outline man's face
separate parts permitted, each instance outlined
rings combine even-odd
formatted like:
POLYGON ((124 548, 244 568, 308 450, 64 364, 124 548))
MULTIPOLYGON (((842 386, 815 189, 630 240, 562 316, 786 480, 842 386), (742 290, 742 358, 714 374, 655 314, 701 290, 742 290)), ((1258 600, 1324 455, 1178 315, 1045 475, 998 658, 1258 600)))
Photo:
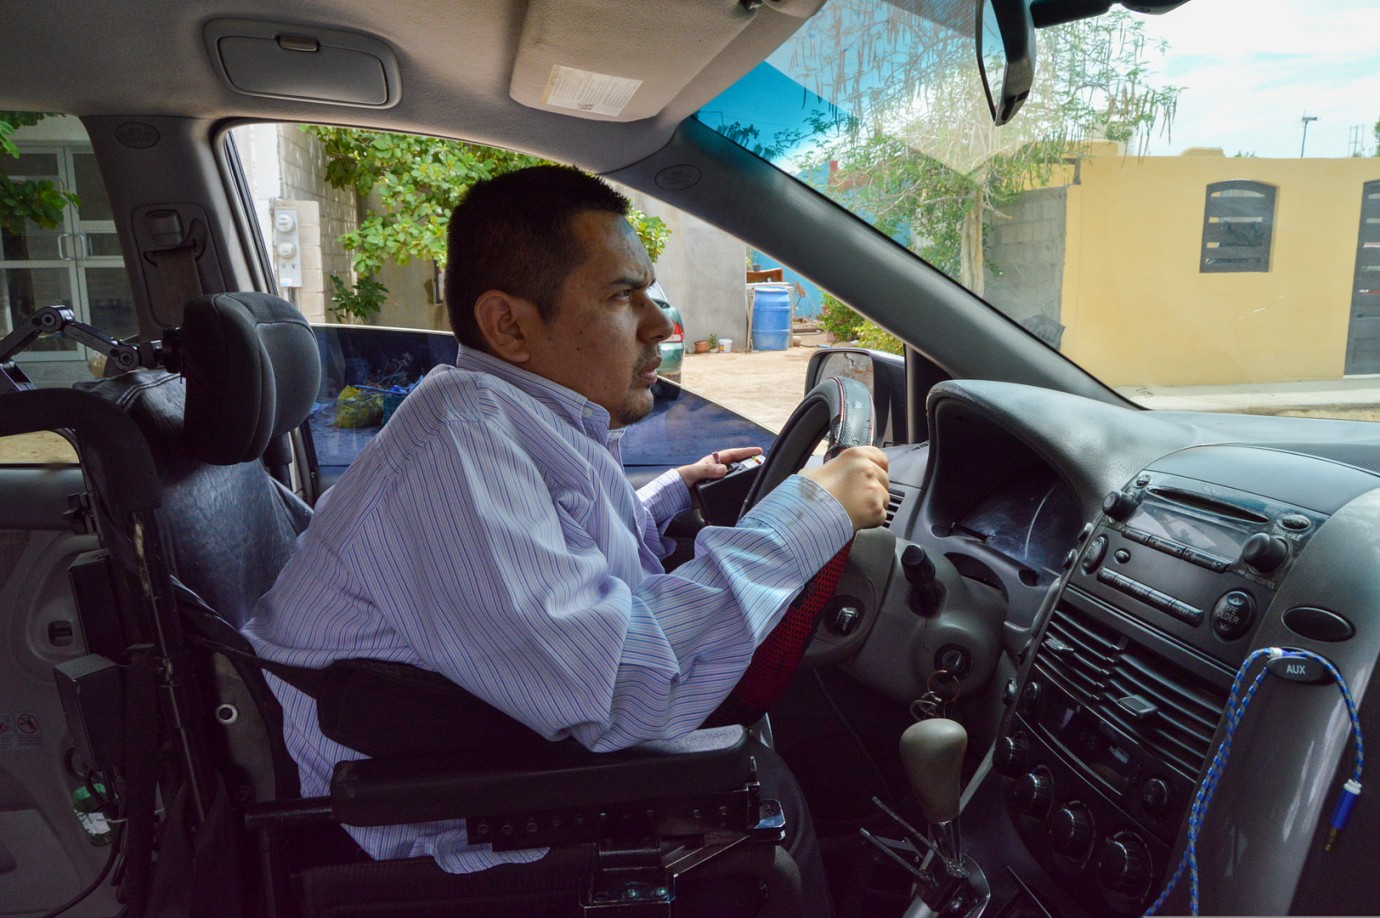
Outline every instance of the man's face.
POLYGON ((659 343, 672 332, 671 322, 646 292, 654 277, 648 254, 626 219, 613 213, 588 211, 577 214, 571 221, 571 229, 585 251, 585 260, 568 274, 561 289, 556 317, 527 339, 531 356, 525 368, 577 392, 609 411, 613 428, 629 425, 650 413, 653 401, 650 390, 660 361, 659 343))

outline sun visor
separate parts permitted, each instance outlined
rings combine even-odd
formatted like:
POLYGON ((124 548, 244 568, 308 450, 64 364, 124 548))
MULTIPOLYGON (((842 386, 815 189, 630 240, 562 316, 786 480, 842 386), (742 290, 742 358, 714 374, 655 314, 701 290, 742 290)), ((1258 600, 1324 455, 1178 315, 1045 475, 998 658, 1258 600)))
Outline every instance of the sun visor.
POLYGON ((532 0, 527 9, 510 87, 511 98, 526 106, 576 117, 609 121, 633 121, 658 115, 757 15, 737 0, 664 0, 629 3, 618 0, 532 0))
POLYGON ((376 38, 357 33, 299 25, 278 24, 252 20, 220 19, 208 23, 204 31, 208 52, 221 77, 233 90, 250 95, 384 109, 396 104, 400 95, 400 76, 393 49, 376 38))

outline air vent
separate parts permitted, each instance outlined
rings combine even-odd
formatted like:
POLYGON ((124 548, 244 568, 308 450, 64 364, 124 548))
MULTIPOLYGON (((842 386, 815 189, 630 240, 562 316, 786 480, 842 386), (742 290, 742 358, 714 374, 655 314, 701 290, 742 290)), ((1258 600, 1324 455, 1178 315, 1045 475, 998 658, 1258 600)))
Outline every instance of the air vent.
POLYGON ((889 498, 886 510, 885 527, 890 528, 895 517, 900 508, 903 504, 906 496, 904 492, 889 489, 889 498))
POLYGON ((1102 624, 1066 606, 1056 608, 1035 659, 1034 669, 1085 708, 1132 739, 1165 764, 1193 781, 1200 773, 1212 749, 1212 742, 1229 690, 1188 671, 1102 624))

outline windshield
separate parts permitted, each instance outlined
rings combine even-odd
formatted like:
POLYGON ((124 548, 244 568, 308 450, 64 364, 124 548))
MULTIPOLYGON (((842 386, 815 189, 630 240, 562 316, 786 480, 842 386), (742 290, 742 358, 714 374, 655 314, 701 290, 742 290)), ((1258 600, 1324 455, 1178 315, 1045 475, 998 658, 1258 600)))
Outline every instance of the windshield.
MULTIPOLYGON (((1380 8, 1361 2, 1316 3, 1311 0, 1198 0, 1162 16, 1146 17, 1124 11, 1036 31, 1035 87, 1012 123, 993 128, 974 48, 974 4, 965 0, 832 0, 771 57, 697 113, 702 121, 855 213, 1124 395, 1147 405, 1250 411, 1284 398, 1286 413, 1374 417, 1371 375, 1380 373, 1380 161, 1377 157, 1380 8)), ((797 312, 847 315, 848 310, 802 278, 787 277, 801 286, 797 312)), ((900 347, 878 328, 852 327, 866 346, 900 347)), ((757 268, 775 267, 768 255, 753 253, 757 268)))

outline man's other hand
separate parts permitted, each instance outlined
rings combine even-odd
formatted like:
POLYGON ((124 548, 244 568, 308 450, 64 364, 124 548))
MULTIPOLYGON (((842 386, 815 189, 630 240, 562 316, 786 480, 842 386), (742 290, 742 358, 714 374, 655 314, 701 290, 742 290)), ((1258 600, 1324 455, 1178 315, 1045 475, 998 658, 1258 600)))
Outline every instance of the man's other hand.
POLYGON ((884 522, 889 497, 888 458, 880 449, 872 446, 859 446, 842 451, 833 459, 820 467, 806 470, 800 473, 825 489, 843 506, 849 516, 855 531, 878 526, 884 522))
POLYGON ((760 455, 763 451, 758 447, 742 447, 720 450, 704 457, 695 463, 677 468, 686 485, 691 488, 700 481, 721 478, 727 473, 729 464, 760 455))

